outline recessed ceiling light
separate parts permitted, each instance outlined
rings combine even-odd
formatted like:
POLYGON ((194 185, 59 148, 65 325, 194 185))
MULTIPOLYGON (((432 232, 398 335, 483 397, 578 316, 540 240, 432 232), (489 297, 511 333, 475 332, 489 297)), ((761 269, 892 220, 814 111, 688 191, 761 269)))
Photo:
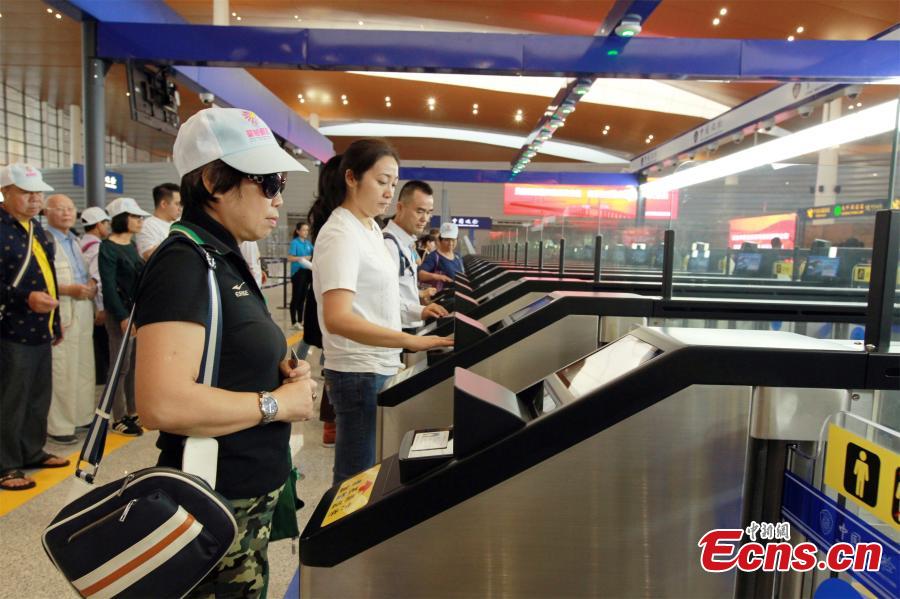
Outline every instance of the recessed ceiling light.
POLYGON ((62 19, 62 15, 60 13, 56 13, 55 16, 58 19, 62 19))
POLYGON ((389 102, 391 101, 391 97, 390 96, 386 96, 385 98, 385 102, 389 102))
POLYGON ((300 96, 299 101, 301 104, 305 103, 305 99, 301 97, 300 96))
POLYGON ((236 17, 237 15, 237 13, 236 12, 232 12, 231 15, 232 17, 236 17))
POLYGON ((47 8, 46 10, 48 14, 52 14, 53 13, 53 9, 51 8, 47 8))
POLYGON ((304 94, 300 93, 297 95, 298 99, 302 99, 304 94))
POLYGON ((342 100, 346 100, 347 98, 346 94, 342 94, 341 97, 342 100))
POLYGON ((364 25, 364 21, 360 20, 359 19, 358 24, 359 26, 363 26, 364 25))
POLYGON ((479 111, 478 110, 477 108, 473 108, 472 110, 472 114, 475 115, 477 115, 479 111))
POLYGON ((523 114, 523 110, 521 109, 517 109, 516 114, 523 114))
POLYGON ((392 108, 392 103, 390 102, 386 102, 386 107, 390 108, 391 106, 392 108))
POLYGON ((300 20, 300 19, 299 15, 294 15, 294 19, 296 20, 300 20))
POLYGON ((724 7, 720 9, 719 13, 721 16, 725 16, 726 15, 728 11, 726 7, 725 9, 724 7))
POLYGON ((873 178, 874 177, 876 177, 879 175, 876 173, 872 173, 873 178))
POLYGON ((130 92, 127 92, 125 93, 126 97, 130 97, 130 92))
POLYGON ((805 28, 802 26, 798 26, 796 30, 796 33, 801 34, 805 31, 805 28))
POLYGON ((793 35, 789 35, 787 38, 787 41, 792 42, 796 39, 795 38, 793 35))
POLYGON ((605 131, 606 130, 608 130, 612 127, 608 124, 604 126, 605 131))
POLYGON ((519 113, 518 113, 514 116, 514 120, 517 122, 522 122, 523 120, 523 115, 519 113))
POLYGON ((348 105, 348 100, 344 99, 343 101, 342 99, 342 104, 344 105, 348 105))
POLYGON ((480 106, 476 103, 475 102, 472 106, 474 110, 475 109, 477 110, 479 107, 480 106))
POLYGON ((653 138, 654 140, 654 136, 655 135, 652 134, 648 135, 648 139, 652 140, 653 138))
POLYGON ((608 134, 608 130, 604 129, 602 133, 603 135, 607 135, 608 134))
POLYGON ((427 100, 427 104, 432 107, 436 104, 436 99, 433 97, 429 97, 427 100))
POLYGON ((857 109, 858 108, 862 107, 861 101, 860 103, 859 101, 856 105, 857 109))
POLYGON ((237 21, 242 21, 242 17, 238 16, 236 18, 237 21))
POLYGON ((713 19, 712 23, 714 26, 718 26, 720 23, 721 22, 719 18, 717 17, 713 19))
POLYGON ((435 106, 433 105, 429 105, 428 107, 430 111, 434 111, 435 110, 435 106))
POLYGON ((852 104, 849 105, 849 110, 852 110, 856 107, 852 104))

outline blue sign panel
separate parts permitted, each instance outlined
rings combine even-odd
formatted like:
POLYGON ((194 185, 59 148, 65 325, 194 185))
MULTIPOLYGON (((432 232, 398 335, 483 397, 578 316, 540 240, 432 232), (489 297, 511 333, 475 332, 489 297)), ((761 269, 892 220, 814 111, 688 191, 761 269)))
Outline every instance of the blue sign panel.
MULTIPOLYGON (((111 191, 119 194, 123 193, 124 183, 124 178, 122 174, 114 171, 106 171, 105 175, 104 186, 107 191, 111 191)), ((84 165, 77 163, 73 165, 73 185, 80 187, 84 187, 85 176, 84 169, 84 165)))
MULTIPOLYGON (((452 216, 448 221, 455 224, 461 229, 492 229, 492 219, 488 217, 452 216)), ((431 217, 430 227, 435 228, 439 228, 441 223, 441 218, 438 214, 431 217)))
POLYGON ((846 570, 848 574, 856 579, 879 597, 892 598, 900 596, 900 545, 887 537, 819 491, 791 473, 785 473, 782 516, 800 531, 822 551, 826 552, 834 543, 879 543, 882 548, 880 571, 860 571, 846 570))

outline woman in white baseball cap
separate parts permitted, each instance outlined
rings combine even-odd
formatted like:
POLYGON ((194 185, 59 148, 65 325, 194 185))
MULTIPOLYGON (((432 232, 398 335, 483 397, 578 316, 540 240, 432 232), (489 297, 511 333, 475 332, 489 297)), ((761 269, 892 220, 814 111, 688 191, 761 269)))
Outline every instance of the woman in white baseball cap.
MULTIPOLYGON (((125 334, 130 312, 133 305, 136 288, 144 263, 139 254, 133 239, 143 228, 143 219, 150 214, 141 209, 133 198, 119 197, 108 204, 106 210, 111 219, 111 234, 100 242, 98 257, 98 269, 103 291, 103 306, 106 314, 104 324, 106 328, 110 351, 116 352, 125 334)), ((112 412, 111 430, 116 433, 134 437, 142 435, 143 431, 139 424, 135 404, 134 382, 132 370, 133 349, 125 355, 120 371, 112 412)))
POLYGON ((179 127, 172 158, 181 178, 182 219, 172 226, 170 235, 189 236, 213 257, 222 306, 222 329, 217 381, 210 386, 197 381, 203 349, 207 314, 211 308, 207 285, 208 265, 186 242, 165 244, 151 256, 137 294, 135 316, 137 329, 136 398, 143 425, 159 431, 159 465, 181 468, 186 437, 214 437, 218 445, 218 457, 210 457, 216 490, 231 501, 239 528, 237 539, 220 564, 192 591, 191 596, 259 597, 269 573, 266 554, 272 514, 291 469, 289 445, 291 422, 310 419, 316 392, 307 363, 288 361, 285 335, 271 317, 262 294, 238 247, 240 243, 266 238, 277 225, 287 173, 307 170, 279 146, 267 124, 251 111, 216 107, 198 112, 179 127))

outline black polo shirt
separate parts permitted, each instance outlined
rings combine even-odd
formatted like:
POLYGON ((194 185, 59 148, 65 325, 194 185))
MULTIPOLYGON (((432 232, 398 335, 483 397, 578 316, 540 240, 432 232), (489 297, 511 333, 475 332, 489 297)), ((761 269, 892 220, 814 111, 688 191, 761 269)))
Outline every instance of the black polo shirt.
MULTIPOLYGON (((283 381, 278 367, 286 352, 286 341, 283 333, 270 316, 262 294, 242 256, 235 240, 225 228, 201 210, 185 210, 180 224, 194 231, 204 241, 204 247, 216 260, 216 277, 221 295, 223 328, 217 387, 236 392, 274 391, 283 381)), ((156 322, 181 321, 205 324, 209 307, 207 279, 208 266, 199 254, 185 243, 173 243, 152 258, 139 287, 135 320, 138 327, 156 322)), ((257 497, 275 490, 287 480, 290 466, 289 448, 290 424, 283 422, 274 422, 264 426, 260 425, 218 438, 219 446, 216 490, 232 499, 257 497)), ((180 468, 185 436, 161 432, 157 444, 161 452, 158 465, 180 468)), ((138 343, 136 359, 140 360, 140 348, 138 343)))

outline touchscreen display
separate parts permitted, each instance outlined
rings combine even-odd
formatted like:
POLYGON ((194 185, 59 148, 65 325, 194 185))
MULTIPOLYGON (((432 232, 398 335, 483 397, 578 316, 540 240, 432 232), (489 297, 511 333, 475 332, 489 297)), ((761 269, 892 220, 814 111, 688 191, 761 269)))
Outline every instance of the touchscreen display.
POLYGON ((746 273, 755 273, 759 271, 762 255, 758 253, 753 253, 741 252, 735 258, 735 263, 734 272, 737 273, 741 272, 746 273))
POLYGON ((837 277, 840 264, 840 257, 831 257, 809 256, 805 273, 805 277, 809 279, 825 279, 837 277))
POLYGON ((535 301, 523 308, 511 314, 509 318, 511 322, 515 322, 531 314, 552 302, 554 298, 550 294, 535 301))
POLYGON ((656 347, 629 335, 610 344, 586 358, 559 371, 557 375, 576 399, 592 391, 639 366, 654 357, 658 351, 656 347))

